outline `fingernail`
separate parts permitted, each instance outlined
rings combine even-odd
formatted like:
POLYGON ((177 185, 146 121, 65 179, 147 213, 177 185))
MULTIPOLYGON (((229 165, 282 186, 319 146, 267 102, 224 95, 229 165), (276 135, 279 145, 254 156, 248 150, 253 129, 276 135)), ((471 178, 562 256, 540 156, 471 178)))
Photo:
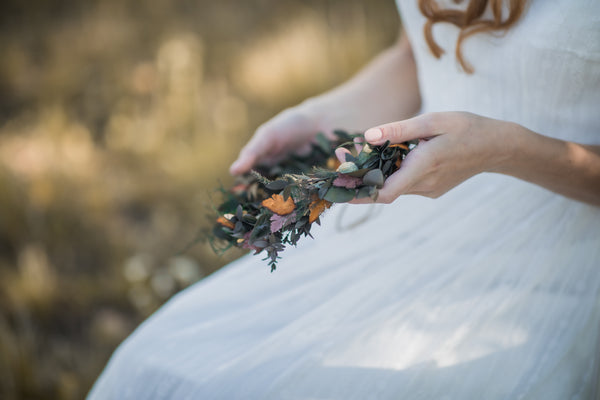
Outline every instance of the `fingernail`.
POLYGON ((371 128, 366 131, 364 135, 366 140, 370 142, 376 141, 380 140, 383 136, 383 132, 378 128, 371 128))

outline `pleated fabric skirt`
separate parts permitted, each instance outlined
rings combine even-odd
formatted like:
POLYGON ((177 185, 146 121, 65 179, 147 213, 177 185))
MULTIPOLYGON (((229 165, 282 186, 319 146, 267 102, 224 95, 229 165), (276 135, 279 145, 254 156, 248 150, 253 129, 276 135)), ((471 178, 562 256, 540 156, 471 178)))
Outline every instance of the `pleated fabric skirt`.
POLYGON ((559 196, 536 186, 509 177, 493 174, 480 174, 436 200, 404 195, 391 205, 362 206, 338 205, 322 216, 322 226, 314 231, 315 240, 305 237, 297 247, 285 250, 277 270, 272 274, 261 256, 245 256, 175 296, 133 333, 117 350, 87 398, 91 399, 545 399, 592 399, 600 377, 600 209, 559 196))

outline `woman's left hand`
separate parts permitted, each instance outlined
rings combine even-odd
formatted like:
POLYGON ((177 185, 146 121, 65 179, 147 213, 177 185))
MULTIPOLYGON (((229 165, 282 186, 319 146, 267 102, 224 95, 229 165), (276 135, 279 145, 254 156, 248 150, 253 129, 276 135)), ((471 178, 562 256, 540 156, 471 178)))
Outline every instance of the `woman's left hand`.
MULTIPOLYGON (((365 132, 365 138, 370 144, 380 145, 389 140, 392 144, 418 139, 419 143, 407 156, 399 169, 387 179, 376 200, 380 203, 391 203, 402 194, 415 194, 433 198, 437 198, 467 179, 481 172, 494 170, 496 166, 503 161, 506 147, 507 130, 518 129, 518 125, 503 121, 487 118, 464 112, 443 112, 425 114, 406 120, 373 127, 365 132)), ((353 200, 352 203, 368 203, 369 199, 353 200)))

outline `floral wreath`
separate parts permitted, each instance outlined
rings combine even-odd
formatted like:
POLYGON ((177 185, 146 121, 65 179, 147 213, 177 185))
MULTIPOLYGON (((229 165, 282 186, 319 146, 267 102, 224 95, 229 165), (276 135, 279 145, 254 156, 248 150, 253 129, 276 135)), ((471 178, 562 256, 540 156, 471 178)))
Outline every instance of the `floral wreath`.
POLYGON ((381 146, 372 146, 365 142, 362 134, 350 134, 341 130, 336 130, 332 141, 319 132, 307 155, 291 155, 274 166, 260 166, 246 174, 237 177, 233 187, 228 190, 221 189, 223 201, 216 210, 217 214, 210 241, 214 251, 222 252, 233 246, 253 250, 258 254, 264 252, 272 273, 276 269, 280 254, 288 244, 295 245, 301 237, 312 236, 310 232, 313 223, 320 224, 320 215, 334 203, 343 203, 366 197, 376 200, 380 189, 388 177, 400 168, 402 162, 415 143, 390 144, 389 140, 381 146), (340 147, 350 149, 345 155, 345 162, 340 163, 335 155, 335 150, 340 147))

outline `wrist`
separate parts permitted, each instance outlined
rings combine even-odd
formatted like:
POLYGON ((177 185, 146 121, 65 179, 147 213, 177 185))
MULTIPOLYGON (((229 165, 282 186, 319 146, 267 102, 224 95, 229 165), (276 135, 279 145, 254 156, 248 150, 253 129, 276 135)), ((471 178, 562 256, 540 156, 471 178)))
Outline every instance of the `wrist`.
POLYGON ((503 121, 499 130, 497 130, 494 139, 494 145, 488 159, 488 164, 485 172, 492 172, 513 175, 512 169, 515 167, 519 159, 523 157, 529 145, 527 143, 531 138, 532 132, 517 123, 503 121))

